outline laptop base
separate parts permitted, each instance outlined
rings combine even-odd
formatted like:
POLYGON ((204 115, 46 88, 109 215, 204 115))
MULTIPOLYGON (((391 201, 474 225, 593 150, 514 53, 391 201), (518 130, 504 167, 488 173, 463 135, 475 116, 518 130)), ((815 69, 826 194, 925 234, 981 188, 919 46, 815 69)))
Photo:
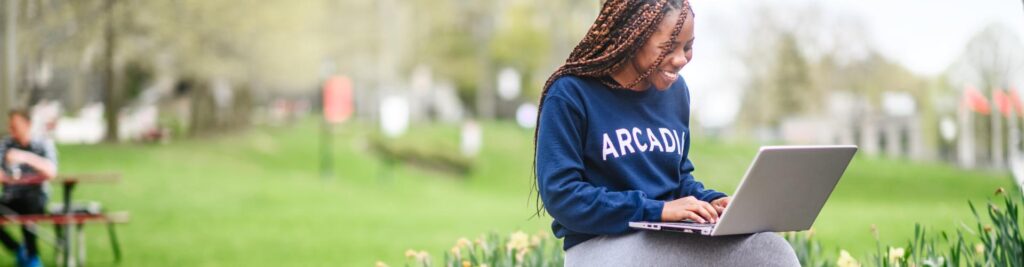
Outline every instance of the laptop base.
POLYGON ((630 222, 629 227, 636 229, 660 231, 665 231, 686 233, 710 236, 715 228, 715 224, 706 224, 691 222, 630 222))

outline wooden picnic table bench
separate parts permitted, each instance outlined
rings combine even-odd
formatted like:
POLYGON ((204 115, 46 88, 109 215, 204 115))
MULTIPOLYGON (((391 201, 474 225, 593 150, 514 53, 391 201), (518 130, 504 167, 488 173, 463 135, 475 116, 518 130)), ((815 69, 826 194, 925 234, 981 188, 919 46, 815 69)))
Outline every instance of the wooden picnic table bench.
POLYGON ((64 266, 70 266, 78 264, 84 264, 85 258, 85 242, 83 226, 89 223, 101 223, 107 226, 109 240, 111 244, 115 262, 120 262, 122 256, 114 225, 127 223, 129 215, 126 211, 100 214, 74 214, 68 215, 60 214, 13 215, 0 217, 0 225, 23 225, 30 224, 34 225, 49 224, 54 225, 58 238, 58 253, 56 257, 57 263, 65 263, 64 266), (71 259, 71 255, 78 251, 76 258, 71 259))
MULTIPOLYGON (((114 260, 119 263, 122 257, 119 243, 116 234, 115 225, 127 223, 130 215, 126 212, 114 212, 106 213, 98 209, 82 208, 73 204, 73 191, 79 183, 115 183, 120 181, 120 174, 78 174, 74 175, 59 176, 51 180, 61 185, 63 198, 61 203, 52 207, 47 214, 6 215, 0 216, 0 225, 50 224, 54 226, 56 234, 56 261, 59 266, 74 267, 85 264, 85 241, 83 228, 85 224, 94 223, 106 224, 114 256, 114 260)), ((10 179, 1 180, 5 184, 42 184, 49 180, 36 177, 22 177, 16 180, 10 179)))

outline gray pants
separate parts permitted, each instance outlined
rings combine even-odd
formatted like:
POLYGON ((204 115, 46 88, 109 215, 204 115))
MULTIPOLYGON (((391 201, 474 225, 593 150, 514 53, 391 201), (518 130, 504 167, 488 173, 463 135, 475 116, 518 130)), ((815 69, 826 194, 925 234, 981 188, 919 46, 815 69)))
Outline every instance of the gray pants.
POLYGON ((634 233, 612 236, 599 236, 572 247, 565 254, 565 266, 571 267, 580 266, 800 266, 793 248, 780 235, 773 233, 711 237, 692 234, 652 231, 639 231, 634 233))

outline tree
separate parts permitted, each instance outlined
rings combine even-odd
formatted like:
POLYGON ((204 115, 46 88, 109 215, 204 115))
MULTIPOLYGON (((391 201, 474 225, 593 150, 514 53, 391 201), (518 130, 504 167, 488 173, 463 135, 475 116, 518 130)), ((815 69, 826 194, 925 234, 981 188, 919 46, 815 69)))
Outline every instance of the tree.
POLYGON ((773 53, 769 54, 765 60, 769 62, 766 71, 751 78, 749 88, 744 96, 744 113, 757 125, 763 127, 776 127, 784 118, 812 112, 820 109, 816 103, 822 98, 820 92, 810 76, 810 64, 800 51, 800 47, 792 33, 784 32, 779 36, 773 53))

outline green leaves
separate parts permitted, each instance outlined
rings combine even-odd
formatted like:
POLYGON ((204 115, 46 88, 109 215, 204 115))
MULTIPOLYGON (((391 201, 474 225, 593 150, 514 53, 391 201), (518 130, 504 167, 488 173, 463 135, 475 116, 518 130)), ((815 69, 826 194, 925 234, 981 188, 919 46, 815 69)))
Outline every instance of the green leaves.
MULTIPOLYGON (((868 256, 868 262, 874 266, 971 266, 1020 267, 1024 266, 1024 237, 1021 233, 1022 218, 1019 210, 1024 201, 1024 196, 1007 194, 1005 190, 1000 189, 995 192, 1002 200, 990 201, 985 206, 985 211, 979 211, 973 203, 968 200, 968 205, 975 218, 975 222, 972 227, 965 224, 952 235, 942 232, 935 234, 928 232, 924 226, 915 223, 913 238, 906 243, 905 247, 882 246, 874 229, 875 237, 878 245, 876 252, 868 256)), ((822 259, 819 242, 810 239, 810 235, 800 235, 790 232, 785 238, 790 242, 804 266, 830 266, 830 261, 822 259)), ((860 266, 846 252, 835 262, 841 266, 860 266)))

